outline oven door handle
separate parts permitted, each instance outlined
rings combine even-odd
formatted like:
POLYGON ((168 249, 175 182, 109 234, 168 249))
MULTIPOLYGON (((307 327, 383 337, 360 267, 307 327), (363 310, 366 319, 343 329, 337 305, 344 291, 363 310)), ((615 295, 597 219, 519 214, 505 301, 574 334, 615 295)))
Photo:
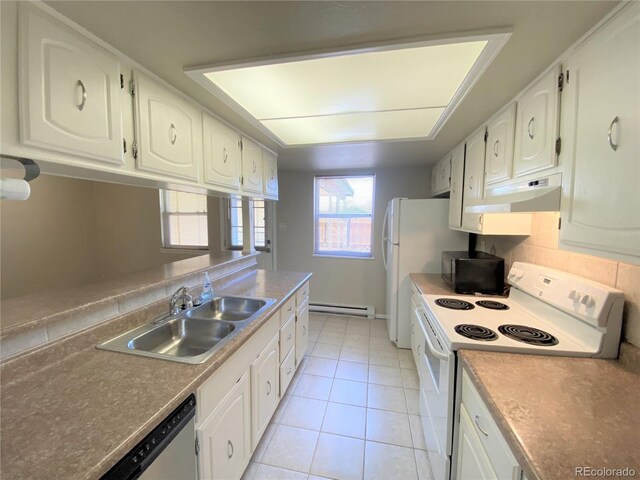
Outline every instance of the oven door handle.
MULTIPOLYGON (((439 359, 445 361, 449 360, 449 357, 445 354, 437 350, 436 350, 426 329, 427 328, 423 328, 425 335, 426 342, 429 349, 434 356, 439 359)), ((420 315, 425 316, 420 309, 416 309, 416 313, 419 317, 420 315)))

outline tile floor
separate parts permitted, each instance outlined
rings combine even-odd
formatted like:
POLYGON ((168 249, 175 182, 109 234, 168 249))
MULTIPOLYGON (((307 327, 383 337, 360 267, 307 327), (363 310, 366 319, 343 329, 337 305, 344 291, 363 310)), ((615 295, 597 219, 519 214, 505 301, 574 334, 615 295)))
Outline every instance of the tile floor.
POLYGON ((261 440, 242 480, 319 480, 326 479, 349 480, 369 479, 394 480, 431 480, 431 471, 426 453, 418 405, 418 376, 410 350, 397 349, 388 339, 384 320, 371 320, 351 317, 311 314, 310 319, 310 335, 307 353, 261 440))

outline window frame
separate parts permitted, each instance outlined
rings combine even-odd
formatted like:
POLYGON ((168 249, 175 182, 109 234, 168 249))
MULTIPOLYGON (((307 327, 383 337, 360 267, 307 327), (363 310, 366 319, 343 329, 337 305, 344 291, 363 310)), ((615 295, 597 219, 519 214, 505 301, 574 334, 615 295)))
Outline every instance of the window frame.
MULTIPOLYGON (((244 238, 242 245, 233 245, 231 231, 232 233, 233 226, 231 222, 231 205, 233 200, 240 201, 241 205, 240 207, 242 212, 246 203, 244 200, 235 198, 227 198, 225 208, 225 227, 226 232, 225 239, 226 243, 225 247, 227 250, 242 251, 244 248, 244 238)), ((265 235, 267 230, 267 200, 261 199, 253 199, 252 205, 255 205, 256 201, 262 201, 264 206, 265 224, 265 235)), ((270 252, 271 247, 270 243, 263 246, 257 246, 254 244, 254 250, 261 252, 270 252)), ((254 242, 255 244, 255 233, 256 227, 254 222, 254 242)), ((255 214, 255 206, 253 207, 251 214, 255 214)))
POLYGON ((375 215, 376 176, 373 172, 372 174, 336 175, 314 175, 313 202, 313 252, 312 256, 317 257, 365 260, 375 260, 374 253, 374 237, 375 215), (318 180, 328 178, 334 179, 339 178, 347 179, 356 178, 372 178, 373 181, 371 214, 318 214, 318 180), (340 251, 320 252, 318 249, 319 218, 371 218, 371 226, 370 249, 369 253, 362 253, 347 251, 340 251))
MULTIPOLYGON (((179 253, 180 251, 191 252, 196 251, 205 252, 209 252, 209 245, 178 245, 170 243, 170 228, 168 228, 170 224, 170 217, 175 216, 179 216, 183 217, 190 216, 204 216, 208 224, 208 211, 200 212, 168 212, 165 207, 166 201, 165 192, 172 191, 168 189, 159 189, 159 195, 160 224, 161 232, 161 251, 164 251, 172 253, 179 253)), ((181 193, 193 193, 191 192, 179 192, 181 193)))

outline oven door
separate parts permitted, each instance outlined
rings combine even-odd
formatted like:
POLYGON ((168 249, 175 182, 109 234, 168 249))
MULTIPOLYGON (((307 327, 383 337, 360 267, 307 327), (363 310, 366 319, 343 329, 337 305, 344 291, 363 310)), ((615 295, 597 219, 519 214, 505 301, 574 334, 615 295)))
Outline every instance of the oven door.
POLYGON ((434 480, 449 479, 452 446, 455 361, 455 354, 448 350, 445 345, 439 338, 434 322, 423 308, 417 308, 415 312, 420 330, 421 341, 419 351, 418 369, 420 380, 420 411, 427 450, 433 473, 434 480))

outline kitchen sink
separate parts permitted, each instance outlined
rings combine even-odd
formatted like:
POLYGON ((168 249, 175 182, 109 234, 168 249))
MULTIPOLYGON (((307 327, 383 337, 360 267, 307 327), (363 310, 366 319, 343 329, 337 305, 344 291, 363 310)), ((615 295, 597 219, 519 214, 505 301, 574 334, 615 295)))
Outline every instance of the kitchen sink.
POLYGON ((276 301, 272 299, 222 296, 212 299, 195 308, 181 312, 176 315, 164 316, 127 332, 97 346, 100 349, 145 356, 184 363, 197 364, 204 362, 276 301))

